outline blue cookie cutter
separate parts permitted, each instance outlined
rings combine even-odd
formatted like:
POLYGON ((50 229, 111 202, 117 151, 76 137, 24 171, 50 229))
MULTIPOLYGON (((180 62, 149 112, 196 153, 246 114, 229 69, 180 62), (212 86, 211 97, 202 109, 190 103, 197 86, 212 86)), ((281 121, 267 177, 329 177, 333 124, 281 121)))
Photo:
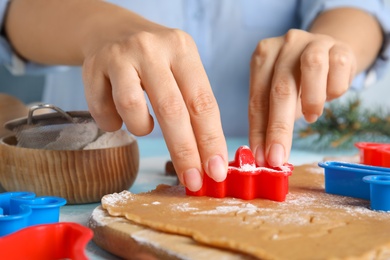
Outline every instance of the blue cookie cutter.
POLYGON ((388 210, 384 209, 383 206, 376 206, 379 205, 385 205, 390 204, 390 195, 385 196, 383 195, 379 196, 375 194, 379 193, 384 194, 381 188, 385 187, 390 190, 390 168, 367 165, 354 163, 333 161, 327 161, 318 163, 320 167, 324 168, 325 178, 325 190, 327 193, 351 197, 363 199, 367 200, 371 200, 371 208, 374 210, 379 210, 390 211, 390 205, 388 210))
POLYGON ((370 206, 372 210, 383 211, 390 211, 390 174, 389 176, 385 175, 370 175, 365 177, 364 176, 363 181, 369 183, 370 185, 370 206))
POLYGON ((35 193, 24 191, 20 191, 16 192, 10 192, 0 193, 0 237, 14 232, 20 229, 33 225, 54 223, 59 221, 60 207, 66 204, 66 200, 59 197, 48 196, 36 197, 35 193))

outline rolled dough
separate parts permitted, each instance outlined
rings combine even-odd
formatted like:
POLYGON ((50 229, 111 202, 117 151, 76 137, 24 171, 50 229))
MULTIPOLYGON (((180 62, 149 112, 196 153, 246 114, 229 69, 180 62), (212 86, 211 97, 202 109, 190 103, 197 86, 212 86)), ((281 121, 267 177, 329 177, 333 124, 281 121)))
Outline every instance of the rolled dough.
POLYGON ((390 213, 376 212, 369 209, 369 201, 333 195, 324 192, 324 178, 322 169, 315 164, 296 167, 290 179, 290 190, 285 202, 277 202, 259 199, 248 201, 230 198, 221 199, 205 197, 194 197, 186 196, 184 186, 175 186, 159 185, 155 190, 146 193, 134 194, 128 191, 107 195, 102 198, 102 207, 106 209, 111 216, 123 216, 134 222, 160 231, 192 237, 196 241, 210 246, 224 248, 251 255, 261 259, 390 259, 390 213))

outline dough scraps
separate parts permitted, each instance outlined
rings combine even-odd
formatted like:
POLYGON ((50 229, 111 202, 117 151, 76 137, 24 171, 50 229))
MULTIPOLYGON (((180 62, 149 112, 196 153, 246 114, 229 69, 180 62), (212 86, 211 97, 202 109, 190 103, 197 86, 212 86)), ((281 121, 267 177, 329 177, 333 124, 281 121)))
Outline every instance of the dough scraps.
POLYGON ((285 202, 280 202, 258 199, 248 201, 230 198, 191 197, 185 195, 185 187, 179 186, 159 185, 154 191, 137 194, 126 191, 107 195, 102 198, 102 207, 106 209, 111 216, 123 216, 134 222, 160 231, 192 237, 196 241, 214 247, 229 249, 265 259, 390 259, 390 213, 378 212, 369 209, 369 201, 328 194, 324 192, 324 179, 323 170, 314 164, 296 167, 290 179, 290 190, 285 202))

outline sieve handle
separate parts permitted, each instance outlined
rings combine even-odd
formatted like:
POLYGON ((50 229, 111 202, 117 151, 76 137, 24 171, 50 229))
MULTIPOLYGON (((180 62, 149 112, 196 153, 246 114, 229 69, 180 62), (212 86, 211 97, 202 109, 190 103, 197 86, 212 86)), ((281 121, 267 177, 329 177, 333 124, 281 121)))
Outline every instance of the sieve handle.
POLYGON ((69 122, 73 123, 73 118, 63 110, 51 104, 39 104, 31 107, 29 110, 27 121, 27 125, 31 125, 33 120, 33 115, 34 111, 41 109, 48 109, 48 108, 56 111, 60 114, 65 118, 69 120, 69 122))

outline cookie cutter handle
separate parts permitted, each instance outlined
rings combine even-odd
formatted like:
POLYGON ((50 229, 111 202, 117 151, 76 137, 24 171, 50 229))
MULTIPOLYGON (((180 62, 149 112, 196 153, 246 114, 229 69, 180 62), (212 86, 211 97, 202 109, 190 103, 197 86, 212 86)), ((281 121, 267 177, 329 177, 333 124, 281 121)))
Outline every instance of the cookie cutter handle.
POLYGON ((62 116, 68 120, 69 120, 70 123, 73 123, 73 117, 71 116, 63 110, 58 107, 54 105, 50 104, 41 103, 30 107, 28 114, 27 120, 27 124, 30 125, 33 123, 33 114, 36 110, 43 109, 51 109, 57 112, 62 116))

